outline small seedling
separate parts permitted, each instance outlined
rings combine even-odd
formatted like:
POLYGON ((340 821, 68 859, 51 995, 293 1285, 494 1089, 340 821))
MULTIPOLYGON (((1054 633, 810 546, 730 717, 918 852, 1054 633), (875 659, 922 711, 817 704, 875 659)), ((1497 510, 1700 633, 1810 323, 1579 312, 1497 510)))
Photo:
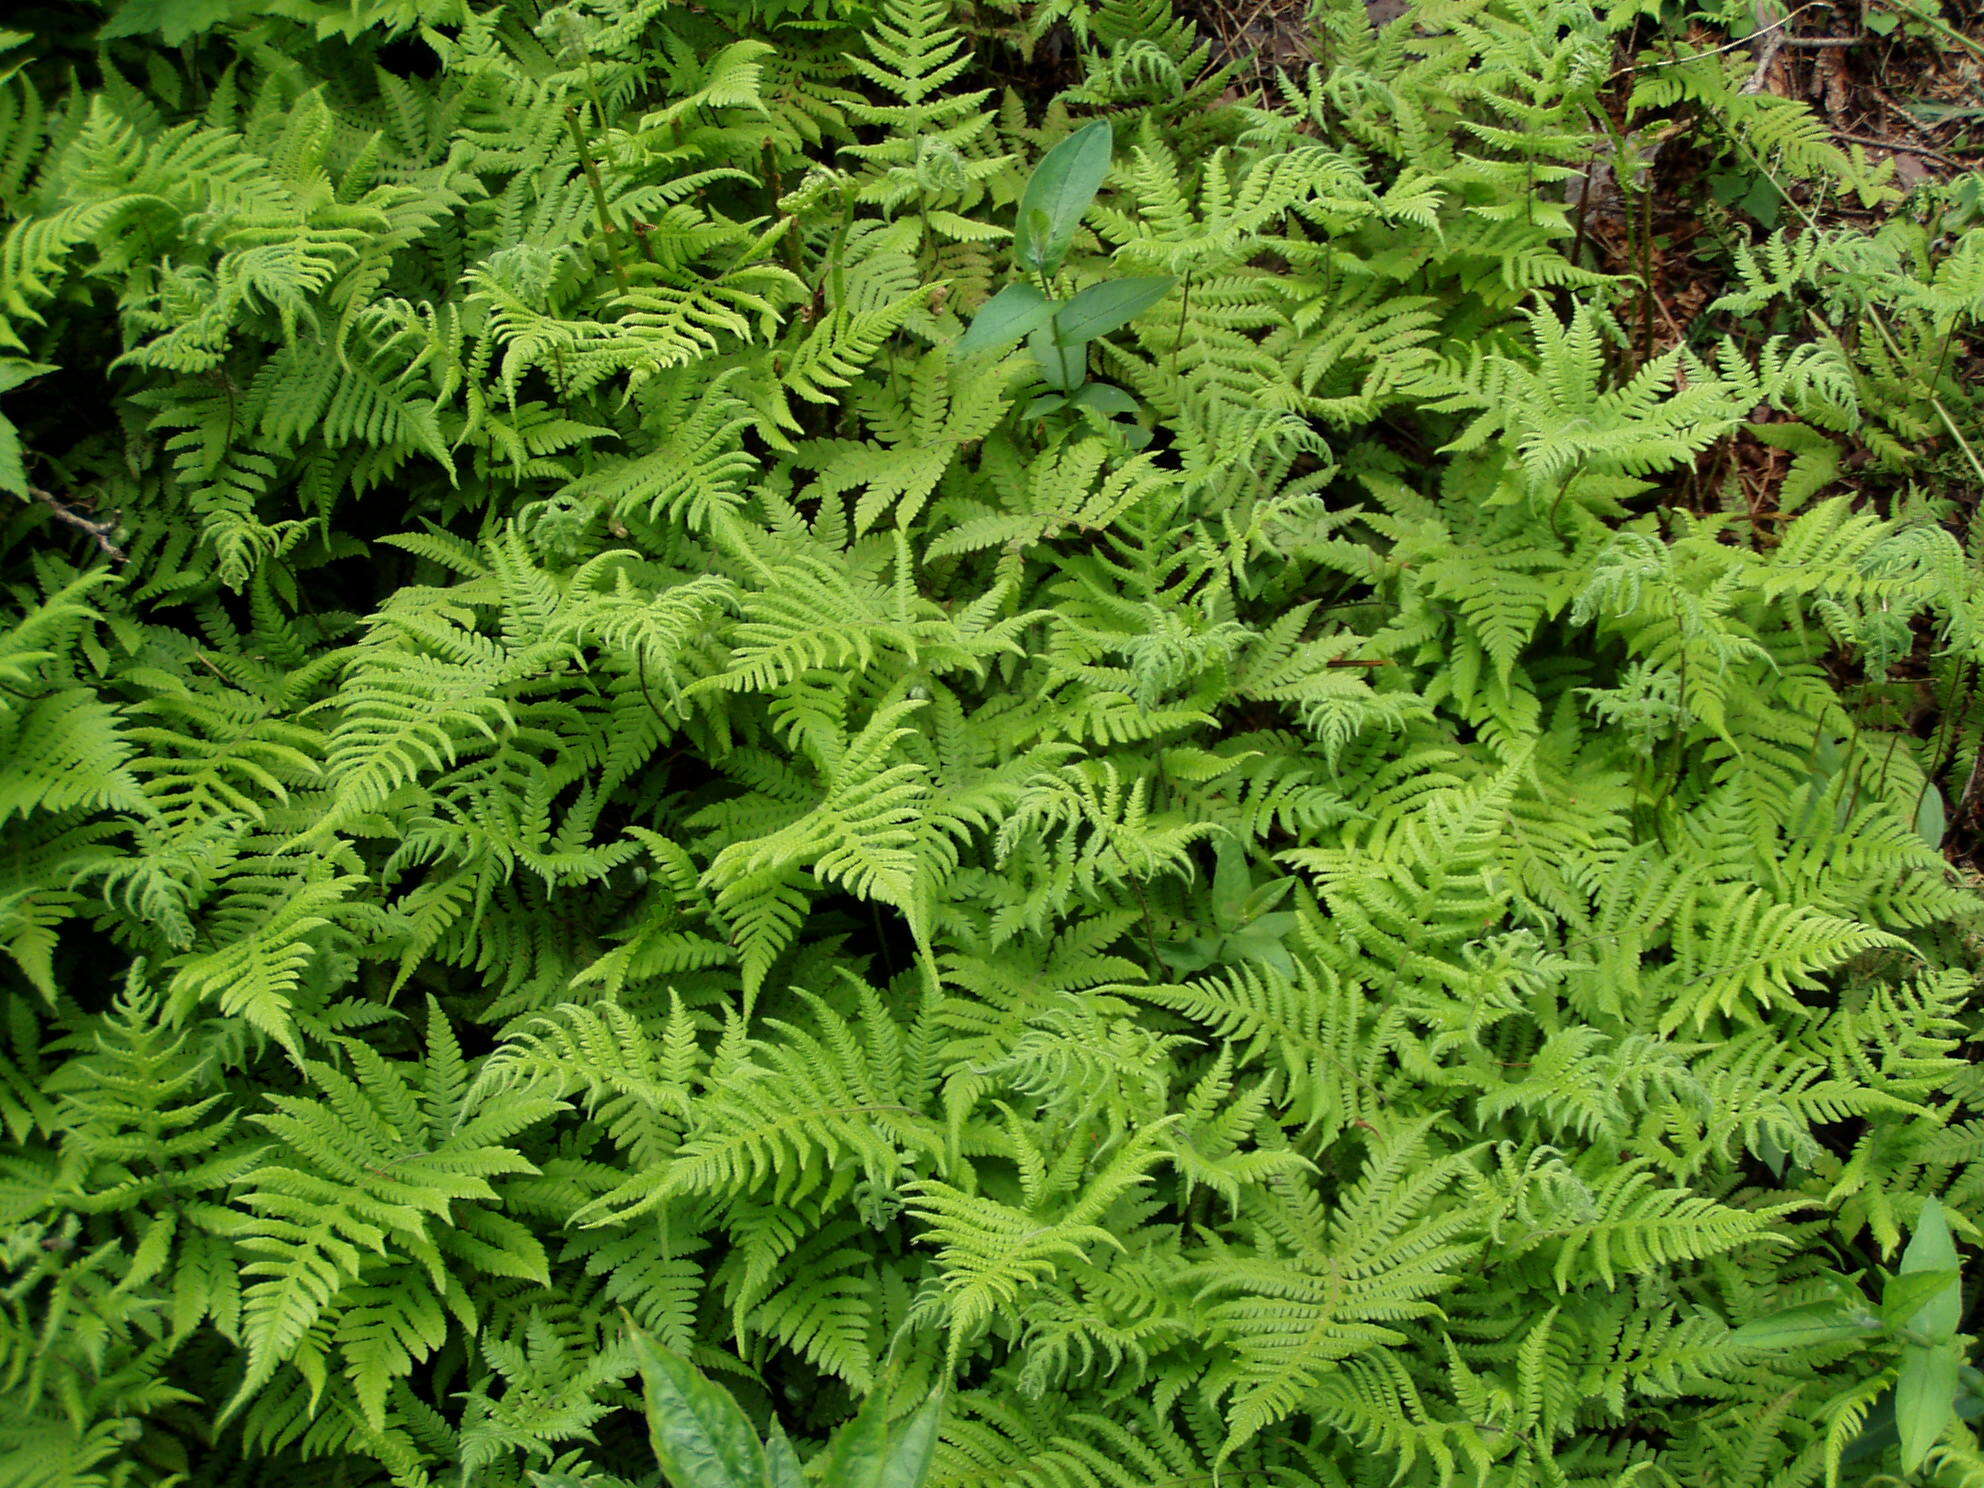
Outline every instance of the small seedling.
MULTIPOLYGON (((1022 196, 1014 238, 1014 260, 1021 275, 982 305, 956 347, 957 355, 969 357, 1003 350, 1026 340, 1041 370, 1048 391, 1030 403, 1025 416, 1037 418, 1066 407, 1102 421, 1135 414, 1136 402, 1123 388, 1088 381, 1088 344, 1126 325, 1164 297, 1175 282, 1170 276, 1140 276, 1106 279, 1062 300, 1054 296, 1054 278, 1071 247, 1079 222, 1108 174, 1114 136, 1107 121, 1093 122, 1058 144, 1040 160, 1022 196)), ((1148 433, 1132 424, 1123 436, 1137 448, 1148 442, 1148 433)))

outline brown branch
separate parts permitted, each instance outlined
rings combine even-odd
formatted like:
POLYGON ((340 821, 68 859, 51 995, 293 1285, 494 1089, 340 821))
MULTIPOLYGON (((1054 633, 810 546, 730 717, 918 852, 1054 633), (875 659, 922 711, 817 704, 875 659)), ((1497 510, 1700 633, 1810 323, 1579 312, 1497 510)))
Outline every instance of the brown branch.
POLYGON ((30 485, 27 490, 32 497, 46 506, 58 520, 88 534, 96 544, 112 561, 120 564, 128 561, 128 555, 112 541, 111 535, 117 529, 113 521, 93 521, 72 508, 52 493, 30 485))
POLYGON ((1759 51, 1752 74, 1739 90, 1741 94, 1752 95, 1761 92, 1785 42, 1785 33, 1781 26, 1788 23, 1788 16, 1785 22, 1765 36, 1763 45, 1759 51))
POLYGON ((1845 131, 1835 130, 1830 131, 1835 138, 1869 147, 1883 149, 1891 153, 1908 154, 1930 159, 1957 169, 1968 169, 1964 162, 1946 152, 1930 147, 1903 143, 1845 131))

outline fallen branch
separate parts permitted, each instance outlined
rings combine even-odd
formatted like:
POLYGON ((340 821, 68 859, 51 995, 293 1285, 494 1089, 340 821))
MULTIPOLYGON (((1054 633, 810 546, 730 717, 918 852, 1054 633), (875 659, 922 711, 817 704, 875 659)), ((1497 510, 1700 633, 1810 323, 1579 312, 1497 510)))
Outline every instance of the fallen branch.
POLYGON ((88 534, 96 544, 112 561, 120 564, 127 561, 128 555, 112 541, 111 535, 116 529, 116 523, 94 521, 69 506, 54 494, 30 485, 28 489, 31 496, 48 507, 57 519, 88 534))
POLYGON ((1832 130, 1834 138, 1896 153, 1903 153, 1934 160, 1957 169, 1967 169, 1964 162, 1947 153, 1932 147, 1902 143, 1846 131, 1832 130))

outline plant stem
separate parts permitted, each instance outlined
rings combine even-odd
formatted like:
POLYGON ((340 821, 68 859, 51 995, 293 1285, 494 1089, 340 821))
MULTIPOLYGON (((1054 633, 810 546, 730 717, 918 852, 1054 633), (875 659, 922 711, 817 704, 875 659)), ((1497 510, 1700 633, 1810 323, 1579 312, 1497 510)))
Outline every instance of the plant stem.
POLYGON ((586 140, 575 108, 566 106, 565 117, 581 166, 590 186, 612 273, 617 287, 623 296, 629 292, 630 286, 618 247, 618 229, 611 215, 601 177, 586 140))

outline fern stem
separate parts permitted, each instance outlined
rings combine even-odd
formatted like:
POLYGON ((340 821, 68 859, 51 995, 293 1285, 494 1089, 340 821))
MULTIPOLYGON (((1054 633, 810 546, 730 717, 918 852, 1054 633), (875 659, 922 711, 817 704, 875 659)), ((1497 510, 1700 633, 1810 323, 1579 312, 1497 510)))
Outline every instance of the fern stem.
POLYGON ((1172 375, 1175 383, 1179 383, 1181 376, 1180 367, 1183 339, 1188 321, 1190 300, 1193 286, 1193 276, 1187 271, 1181 291, 1181 304, 1172 356, 1172 375))
POLYGON ((618 248, 618 230, 611 215, 601 177, 586 140, 575 109, 568 106, 564 111, 567 124, 582 170, 588 181, 602 233, 611 270, 617 287, 623 296, 629 292, 630 286, 618 248))
POLYGON ((1641 366, 1653 358, 1653 327, 1656 290, 1654 281, 1653 196, 1652 184, 1649 179, 1640 195, 1641 219, 1638 248, 1641 265, 1642 288, 1640 354, 1641 366))

